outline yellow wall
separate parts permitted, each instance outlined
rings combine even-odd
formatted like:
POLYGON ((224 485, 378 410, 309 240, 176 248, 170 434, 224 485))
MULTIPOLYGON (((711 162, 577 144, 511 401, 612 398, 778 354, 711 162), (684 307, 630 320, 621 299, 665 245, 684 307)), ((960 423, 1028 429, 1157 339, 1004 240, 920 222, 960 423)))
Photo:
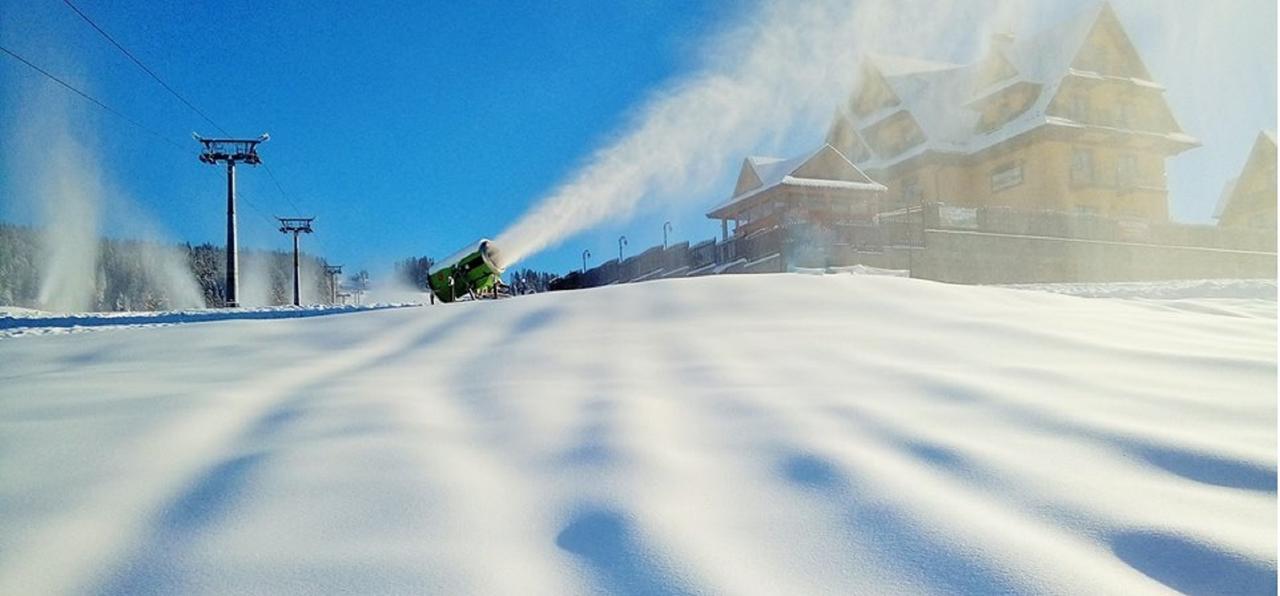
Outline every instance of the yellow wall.
POLYGON ((855 114, 863 116, 883 107, 897 104, 898 100, 894 95, 882 77, 874 71, 868 70, 864 72, 864 84, 861 93, 857 94, 857 98, 853 103, 852 107, 855 114))
POLYGON ((923 134, 913 118, 906 112, 900 112, 866 131, 868 143, 874 151, 882 155, 895 155, 923 141, 923 134))
POLYGON ((1048 114, 1091 124, 1136 130, 1166 133, 1179 130, 1159 90, 1137 86, 1130 83, 1115 81, 1100 82, 1072 79, 1064 83, 1048 106, 1048 114), (1077 113, 1077 99, 1083 99, 1086 114, 1077 113), (1124 113, 1126 104, 1128 113, 1124 113))
POLYGON ((876 172, 871 175, 889 188, 885 202, 892 208, 908 202, 905 195, 910 183, 918 184, 922 201, 969 207, 1001 206, 1019 209, 1073 211, 1083 207, 1099 215, 1114 217, 1137 217, 1158 221, 1167 219, 1167 198, 1165 189, 1163 156, 1098 145, 1079 145, 1053 140, 1039 140, 999 153, 993 151, 969 157, 961 164, 943 164, 934 160, 896 172, 876 172), (1072 155, 1076 148, 1092 150, 1092 180, 1087 182, 1072 180, 1072 155), (1000 190, 992 189, 992 174, 1011 165, 1022 167, 1022 182, 1000 190), (1135 169, 1133 183, 1127 188, 1120 188, 1117 179, 1117 166, 1120 155, 1133 155, 1135 169))
POLYGON ((1040 91, 1040 85, 1017 85, 988 100, 980 107, 981 113, 977 127, 978 130, 984 132, 992 130, 1008 122, 1023 112, 1038 98, 1040 91))
MULTIPOLYGON (((887 187, 886 208, 922 202, 941 202, 962 207, 999 206, 1030 210, 1086 211, 1109 217, 1137 217, 1155 221, 1168 220, 1165 168, 1166 151, 1156 147, 1131 148, 1127 145, 1150 141, 1150 135, 1079 131, 1079 143, 1051 136, 1048 126, 1023 135, 1020 139, 973 155, 941 157, 933 154, 884 171, 867 172, 887 187), (1021 182, 1006 188, 993 189, 992 174, 1011 165, 1021 168, 1021 182), (1073 180, 1073 155, 1078 148, 1091 151, 1089 180, 1073 180), (1122 161, 1132 164, 1131 180, 1121 180, 1118 170, 1122 161)), ((1068 75, 1047 107, 1048 114, 1099 126, 1163 133, 1180 131, 1159 89, 1137 84, 1127 79, 1104 79, 1068 75)), ((1148 72, 1110 9, 1104 11, 1073 63, 1074 68, 1113 77, 1149 78, 1148 72)), ((980 110, 975 132, 996 130, 1027 108, 1046 89, 1030 85, 1017 85, 979 104, 955 108, 980 110)), ((923 140, 913 119, 900 114, 868 131, 866 140, 880 156, 897 155, 923 140)), ((858 97, 856 113, 863 115, 894 100, 882 77, 868 76, 858 97)), ((1008 76, 1008 67, 993 53, 982 67, 980 81, 990 85, 1008 76)))

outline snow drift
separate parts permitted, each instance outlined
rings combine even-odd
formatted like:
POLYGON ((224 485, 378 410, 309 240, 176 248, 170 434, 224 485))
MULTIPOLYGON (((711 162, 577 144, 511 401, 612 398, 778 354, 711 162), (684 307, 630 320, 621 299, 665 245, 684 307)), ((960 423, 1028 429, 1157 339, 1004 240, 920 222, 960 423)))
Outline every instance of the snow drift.
POLYGON ((380 311, 300 320, 231 321, 0 340, 0 593, 501 593, 741 594, 1027 592, 1080 593, 1274 593, 1276 557, 1276 302, 1256 299, 1252 308, 1198 311, 1139 301, 948 285, 891 277, 782 274, 665 281, 481 303, 380 311))

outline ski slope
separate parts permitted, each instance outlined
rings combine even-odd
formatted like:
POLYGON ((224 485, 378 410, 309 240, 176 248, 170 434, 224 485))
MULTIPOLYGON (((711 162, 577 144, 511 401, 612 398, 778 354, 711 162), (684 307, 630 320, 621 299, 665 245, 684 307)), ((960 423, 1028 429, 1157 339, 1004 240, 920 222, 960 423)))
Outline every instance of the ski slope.
POLYGON ((1178 298, 1176 309, 1158 300, 1077 297, 1037 291, 947 285, 894 277, 780 274, 675 280, 482 302, 293 319, 237 320, 0 339, 0 594, 337 594, 529 594, 1168 593, 1276 593, 1276 298, 1178 298))
POLYGON ((420 303, 380 303, 365 305, 319 305, 230 308, 215 308, 190 310, 123 312, 57 313, 17 307, 0 307, 0 338, 84 332, 101 328, 144 327, 231 320, 251 320, 312 317, 420 305, 420 303))

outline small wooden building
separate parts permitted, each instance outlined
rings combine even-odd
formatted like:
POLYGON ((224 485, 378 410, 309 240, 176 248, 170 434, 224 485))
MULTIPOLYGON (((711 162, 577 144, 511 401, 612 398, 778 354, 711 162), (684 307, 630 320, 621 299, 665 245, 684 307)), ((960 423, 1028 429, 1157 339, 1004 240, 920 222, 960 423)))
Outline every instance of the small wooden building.
POLYGON ((708 218, 721 220, 721 240, 728 240, 731 232, 736 238, 744 238, 756 232, 789 224, 831 225, 871 221, 881 209, 881 200, 886 188, 869 177, 831 145, 827 144, 811 154, 790 160, 761 157, 748 157, 744 162, 732 197, 706 214, 708 218))

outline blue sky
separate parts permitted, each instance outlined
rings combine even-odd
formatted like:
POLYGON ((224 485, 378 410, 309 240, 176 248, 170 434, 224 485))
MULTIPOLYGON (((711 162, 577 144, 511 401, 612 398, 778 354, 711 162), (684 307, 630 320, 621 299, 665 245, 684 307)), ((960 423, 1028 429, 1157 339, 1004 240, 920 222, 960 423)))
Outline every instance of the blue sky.
MULTIPOLYGON (((317 216, 317 232, 303 246, 350 267, 384 268, 396 258, 413 255, 444 256, 476 238, 496 235, 618 133, 647 99, 701 66, 700 50, 719 30, 751 13, 750 2, 572 2, 267 3, 237 0, 219 3, 77 1, 77 5, 224 128, 251 137, 268 130, 273 138, 260 151, 285 191, 306 214, 317 216)), ((172 147, 76 98, 49 103, 31 100, 65 93, 7 57, 0 56, 0 156, 39 158, 39 148, 15 140, 34 112, 63 109, 67 126, 92 149, 108 188, 142 207, 173 240, 222 243, 224 182, 197 159, 191 131, 214 135, 215 129, 171 97, 58 0, 0 0, 0 41, 187 149, 172 147)), ((1276 127, 1275 2, 1228 2, 1225 9, 1201 0, 1152 1, 1116 2, 1116 9, 1187 130, 1206 144, 1169 163, 1174 217, 1205 221, 1223 181, 1238 170, 1258 129, 1276 127)), ((660 242, 662 221, 673 220, 677 239, 706 239, 718 231, 701 213, 728 194, 739 162, 729 161, 711 191, 639 210, 634 218, 597 227, 523 263, 559 272, 578 266, 585 247, 599 260, 617 254, 616 236, 628 233, 633 251, 660 242)), ((242 243, 248 247, 288 247, 266 216, 295 212, 263 169, 243 168, 239 181, 249 204, 241 207, 242 243)), ((30 223, 36 215, 20 168, 0 167, 0 219, 30 223)), ((1061 1, 1015 20, 1015 31, 1040 28, 1072 13, 1081 3, 1061 1)), ((802 130, 767 147, 742 147, 742 154, 807 146, 821 141, 821 130, 802 130)), ((970 55, 930 57, 966 62, 970 55)))

